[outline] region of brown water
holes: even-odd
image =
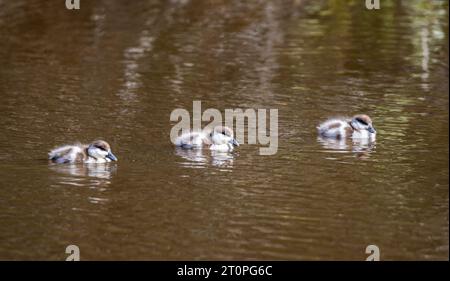
[[[188,1],[81,1],[81,11],[67,11],[63,1],[1,0],[0,10],[0,259],[66,259],[65,248],[70,244],[79,245],[82,260],[199,259],[365,260],[365,246],[375,243],[380,249],[382,259],[449,259],[449,181],[448,5],[448,1],[382,1],[381,10],[367,11],[361,1]],[[174,149],[169,139],[171,111],[177,108],[192,109],[192,100],[201,100],[203,108],[277,108],[279,112],[279,149],[274,156],[260,156],[257,145],[243,144],[233,153],[220,158],[208,152],[187,152]],[[350,115],[361,112],[371,115],[378,132],[376,145],[325,142],[317,138],[315,125],[331,116]],[[120,161],[109,165],[49,165],[46,160],[48,150],[57,145],[78,141],[89,142],[97,137],[109,141]]]

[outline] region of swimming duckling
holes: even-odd
[[[80,144],[80,143],[58,147],[49,152],[49,160],[55,163],[102,163],[114,161],[118,160],[117,158],[111,151],[110,145],[106,142],[102,140],[97,140],[88,145]]]
[[[373,127],[371,118],[368,116],[363,114],[359,114],[354,116],[351,120],[341,119],[331,119],[326,121],[317,127],[318,131],[320,135],[327,138],[331,138],[342,139],[347,137],[351,137],[354,139],[366,139],[375,140],[376,132],[375,128]]]
[[[196,148],[200,148],[204,145],[209,147],[210,150],[219,151],[225,152],[233,150],[234,146],[239,146],[239,144],[234,137],[233,132],[230,128],[223,126],[217,126],[209,133],[203,132],[190,132],[182,135],[175,140],[175,145],[187,149]]]

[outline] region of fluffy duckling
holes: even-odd
[[[80,144],[66,145],[56,148],[49,152],[49,160],[55,163],[102,163],[114,161],[118,160],[117,158],[111,151],[110,145],[106,142],[102,140],[97,140],[88,145]]]
[[[351,137],[354,139],[367,139],[374,140],[376,135],[376,131],[372,124],[372,119],[368,116],[363,114],[359,114],[354,116],[351,120],[341,119],[331,119],[326,121],[318,126],[317,128],[320,135],[327,138],[331,138],[342,139],[347,137]]]
[[[182,135],[175,140],[175,145],[187,149],[196,148],[200,148],[204,146],[209,146],[210,150],[226,152],[233,150],[234,146],[239,146],[239,144],[235,138],[233,132],[230,128],[223,126],[217,126],[209,133],[203,132],[190,132]]]

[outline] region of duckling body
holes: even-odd
[[[182,135],[176,139],[175,144],[177,146],[186,149],[199,148],[208,147],[210,150],[222,152],[228,152],[233,150],[235,146],[239,146],[239,144],[234,138],[233,132],[230,128],[223,126],[216,126],[211,133],[203,132],[190,132]]]
[[[345,138],[350,137],[354,139],[366,139],[375,140],[376,135],[376,131],[372,124],[372,121],[369,116],[361,114],[360,115],[356,115],[351,119],[341,118],[330,119],[321,124],[317,128],[319,133],[322,137],[329,138],[341,139]]]
[[[52,150],[48,154],[49,160],[55,163],[61,164],[66,163],[104,163],[114,161],[118,161],[116,157],[111,151],[110,145],[106,142],[101,140],[97,140],[88,145],[78,143],[71,145],[66,145],[58,147]]]
[[[204,145],[210,145],[212,144],[211,139],[210,139],[208,134],[204,132],[190,132],[182,135],[176,139],[175,144],[177,146],[187,149],[196,148],[200,148]]]

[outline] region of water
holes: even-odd
[[[66,245],[79,245],[82,260],[228,259],[365,260],[365,246],[375,243],[380,249],[382,260],[449,259],[448,219],[449,213],[448,136],[448,1],[382,1],[382,10],[367,11],[361,1],[235,1],[81,1],[81,11],[67,11],[61,1],[17,0],[0,2],[0,259],[64,260]],[[192,109],[192,100],[200,100],[203,108],[277,108],[279,112],[279,145],[277,155],[259,156],[259,146],[244,144],[230,155],[215,155],[207,151],[179,151],[170,144],[169,133],[174,123],[168,118],[175,108]],[[371,115],[378,132],[376,144],[333,143],[318,139],[315,127],[330,116],[350,115],[361,112]],[[104,165],[51,165],[46,161],[47,151],[57,145],[79,141],[87,143],[101,137],[111,144],[120,162]]]

